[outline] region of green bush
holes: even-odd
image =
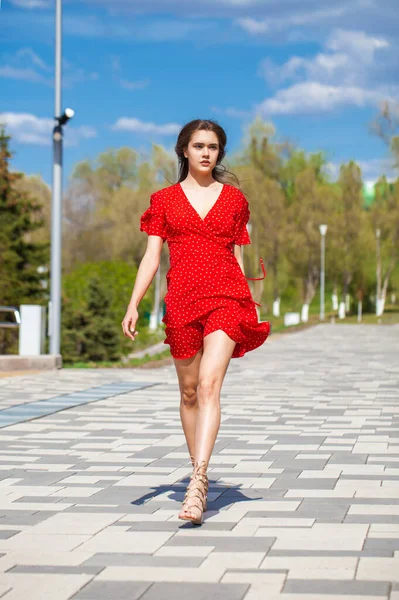
[[[90,360],[94,361],[115,360],[132,351],[132,342],[123,335],[121,325],[131,294],[137,270],[136,265],[130,265],[122,261],[103,261],[82,264],[63,278],[62,344],[62,352],[65,362],[73,362],[79,360]],[[146,331],[148,323],[148,315],[151,309],[151,302],[149,298],[143,298],[140,304],[140,314],[137,328],[141,330],[141,334]]]

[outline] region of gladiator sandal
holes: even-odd
[[[202,525],[203,512],[207,494],[206,489],[206,470],[207,466],[205,460],[200,463],[195,462],[194,467],[182,506],[182,509],[179,515],[179,519],[188,520],[197,525]]]
[[[204,504],[203,512],[206,512],[207,510],[207,499],[209,487],[209,482],[207,474],[205,474],[206,481],[205,485],[206,491],[205,503]],[[190,454],[190,459],[193,466],[194,468],[195,462],[195,458],[191,455]]]

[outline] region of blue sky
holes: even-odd
[[[399,17],[395,0],[255,0],[110,0],[63,0],[63,108],[72,107],[77,114],[65,129],[64,186],[77,161],[94,158],[102,151],[127,145],[145,153],[155,141],[172,150],[180,127],[192,118],[215,118],[225,128],[228,136],[228,155],[238,149],[248,124],[258,115],[274,124],[279,139],[288,139],[308,151],[325,150],[333,170],[342,162],[352,159],[359,161],[366,180],[373,180],[383,172],[392,175],[389,156],[382,142],[370,132],[370,124],[382,100],[399,101]],[[50,185],[52,156],[51,139],[54,110],[53,76],[54,72],[54,0],[2,0],[0,15],[0,119],[12,136],[13,168],[30,174],[37,173]]]

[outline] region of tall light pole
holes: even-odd
[[[73,109],[67,109],[61,115],[61,90],[62,68],[62,5],[61,0],[56,0],[55,31],[55,116],[56,124],[53,130],[53,178],[51,224],[51,248],[50,313],[49,326],[50,344],[50,354],[60,354],[61,320],[61,266],[62,232],[62,147],[63,133],[62,126],[75,115]]]
[[[321,262],[320,285],[320,321],[323,321],[325,317],[325,238],[328,226],[325,224],[321,224],[319,228],[321,236]]]
[[[376,232],[376,315],[379,316],[381,315],[381,306],[380,308],[381,300],[381,271],[380,248],[381,248],[380,243],[381,229],[377,227]]]

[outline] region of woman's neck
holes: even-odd
[[[216,182],[211,173],[201,174],[203,173],[193,173],[189,171],[186,178],[182,182],[188,187],[208,187]]]

